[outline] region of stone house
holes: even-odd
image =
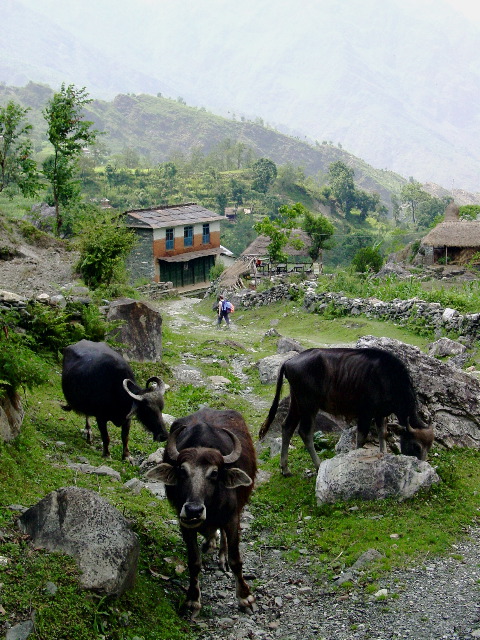
[[[174,287],[179,288],[208,282],[209,269],[215,264],[216,257],[221,253],[220,240],[220,224],[221,216],[195,203],[177,204],[139,210],[132,210],[125,213],[127,226],[135,231],[138,240],[127,261],[131,282],[141,279],[158,282],[172,282]]]
[[[480,222],[463,220],[459,219],[459,207],[452,202],[446,207],[444,221],[435,226],[420,242],[420,252],[423,256],[423,263],[429,265],[436,263],[440,260],[449,263],[464,264],[471,260],[472,256],[480,251]]]

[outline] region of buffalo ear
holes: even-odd
[[[145,477],[150,480],[163,482],[166,485],[172,486],[177,484],[177,479],[174,468],[172,465],[165,463],[161,463],[146,473]]]
[[[252,484],[252,480],[244,471],[239,468],[233,468],[226,470],[226,475],[225,484],[226,488],[233,489],[242,486],[248,486]]]

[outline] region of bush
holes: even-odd
[[[352,261],[352,265],[355,271],[362,273],[370,271],[377,273],[383,265],[383,258],[378,249],[371,247],[366,247],[357,251]]]
[[[114,283],[124,283],[126,279],[126,273],[125,260],[136,242],[135,233],[127,229],[118,219],[117,214],[101,212],[95,220],[86,220],[80,235],[80,258],[77,266],[87,286],[94,288],[104,285],[110,285]]]
[[[214,281],[218,279],[225,269],[225,265],[220,262],[215,263],[210,269],[209,274],[209,279],[210,281]]]

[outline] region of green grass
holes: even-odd
[[[67,461],[86,459],[95,467],[104,463],[98,429],[93,427],[94,443],[88,446],[82,435],[83,418],[61,410],[60,364],[50,365],[49,383],[29,392],[24,399],[26,416],[20,437],[11,443],[0,444],[0,554],[11,560],[6,568],[0,568],[1,604],[10,624],[27,619],[35,609],[38,638],[145,640],[196,637],[199,632],[183,619],[182,608],[188,572],[177,576],[174,566],[185,561],[185,549],[177,527],[168,522],[174,517],[170,506],[145,491],[135,496],[122,485],[139,474],[136,467],[121,461],[120,429],[109,426],[112,457],[107,463],[121,474],[121,483],[108,478],[77,473],[67,468]],[[279,460],[263,453],[260,467],[272,473],[270,481],[259,486],[253,494],[251,509],[256,517],[245,537],[257,546],[270,545],[283,549],[285,561],[292,563],[310,561],[310,569],[320,581],[329,580],[351,564],[366,550],[374,546],[385,557],[366,571],[362,586],[375,584],[383,572],[412,563],[423,563],[430,555],[451,553],[451,546],[478,517],[478,493],[480,489],[480,452],[467,450],[433,451],[432,459],[443,482],[425,493],[400,503],[390,500],[369,503],[356,501],[316,506],[311,461],[299,439],[294,437],[295,450],[289,455],[293,476],[285,479],[279,472]],[[139,383],[152,375],[160,375],[171,387],[165,395],[165,412],[178,417],[197,410],[202,404],[240,410],[255,435],[267,412],[259,400],[269,404],[274,394],[273,385],[261,385],[255,362],[276,352],[277,338],[264,336],[275,320],[278,333],[297,339],[307,347],[343,343],[352,344],[364,334],[391,336],[424,348],[426,340],[389,323],[355,318],[326,319],[303,311],[299,303],[287,302],[250,310],[236,309],[231,332],[217,330],[214,325],[210,299],[181,310],[182,325],[174,324],[167,311],[168,302],[158,304],[164,306],[163,363],[132,363]],[[119,598],[102,598],[79,590],[77,569],[70,559],[33,548],[15,527],[16,515],[6,505],[30,506],[54,489],[75,484],[98,492],[129,518],[142,543],[136,587]],[[172,367],[183,363],[199,368],[204,376],[222,375],[231,381],[224,391],[176,382]],[[157,448],[150,435],[134,420],[131,431],[130,446],[133,457],[140,460]],[[244,396],[245,380],[233,364],[239,356],[247,362],[242,374],[248,376],[249,396]],[[53,597],[44,588],[51,581],[59,588]]]

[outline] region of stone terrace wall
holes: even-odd
[[[444,308],[438,303],[430,303],[417,298],[406,300],[397,299],[391,302],[384,302],[374,298],[350,298],[339,293],[324,292],[319,294],[307,283],[299,284],[279,284],[265,291],[242,290],[231,294],[230,298],[237,308],[243,307],[248,308],[257,307],[288,299],[296,299],[304,295],[303,305],[308,312],[321,313],[332,305],[343,314],[355,316],[362,314],[369,317],[392,321],[397,324],[406,324],[408,319],[417,320],[439,334],[452,331],[472,340],[480,339],[480,313],[460,314],[457,310],[450,308]]]

